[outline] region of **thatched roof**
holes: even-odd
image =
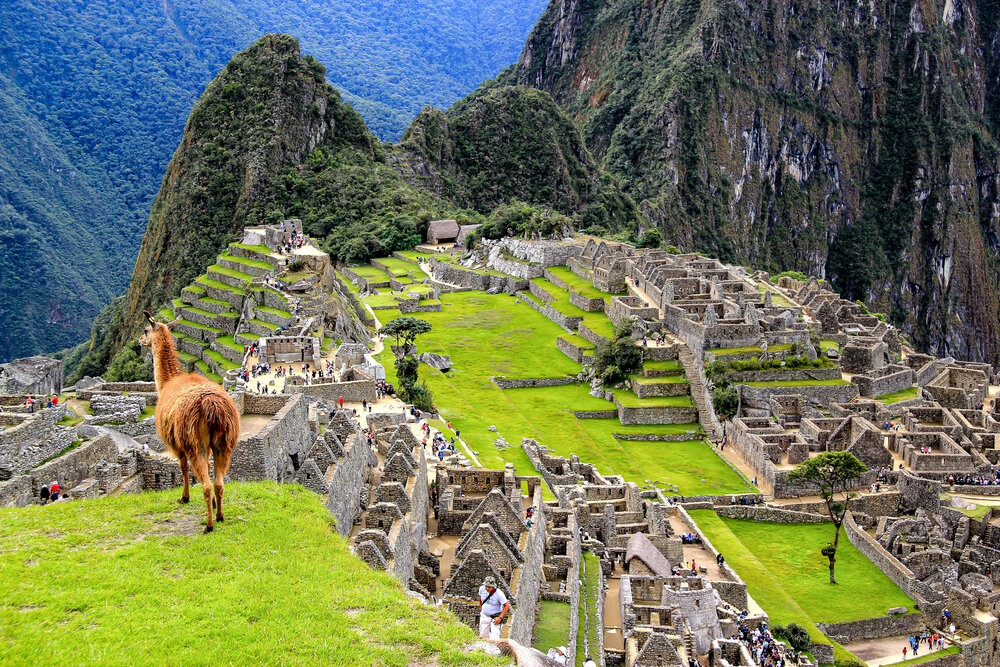
[[[444,220],[430,221],[427,236],[428,239],[441,239],[445,238],[456,239],[460,231],[460,227],[456,220]]]
[[[635,533],[628,539],[626,555],[626,563],[630,563],[633,558],[639,558],[655,576],[671,576],[671,564],[649,539],[644,533]]]

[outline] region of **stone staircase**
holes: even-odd
[[[697,409],[700,424],[709,437],[718,437],[722,431],[716,427],[716,421],[703,373],[701,363],[683,342],[677,345],[679,359],[684,367],[684,371],[690,385],[690,393]]]

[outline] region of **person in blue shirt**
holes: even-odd
[[[502,590],[497,588],[495,577],[487,576],[478,592],[480,611],[479,637],[483,639],[500,640],[501,623],[510,611],[509,602]]]

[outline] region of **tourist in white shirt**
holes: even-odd
[[[496,587],[496,579],[492,576],[487,576],[478,592],[479,605],[481,610],[480,615],[479,636],[483,639],[500,640],[501,623],[510,610],[510,605],[504,593]]]

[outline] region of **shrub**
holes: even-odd
[[[677,255],[681,254],[681,250],[676,246],[672,245],[668,245],[665,250],[669,254]]]
[[[595,351],[593,364],[595,372],[609,385],[625,381],[629,375],[637,371],[642,365],[642,351],[632,337],[635,322],[627,320],[615,328],[614,337],[610,343],[604,342],[598,345]]]
[[[291,273],[295,273],[304,270],[306,267],[306,260],[302,258],[298,258],[291,262],[288,266],[288,271]]]
[[[662,237],[659,229],[654,227],[655,228],[648,229],[643,233],[637,245],[640,248],[657,248],[661,245]]]
[[[775,281],[776,280],[782,277],[788,277],[801,282],[808,282],[808,277],[804,273],[796,271],[786,271],[779,273],[772,277]]]
[[[786,640],[795,651],[804,651],[808,649],[812,642],[806,629],[795,623],[790,623],[788,626],[783,628],[785,635],[778,638]],[[772,633],[779,636],[774,632]]]
[[[712,398],[713,406],[717,414],[725,418],[729,418],[736,414],[739,406],[739,396],[737,391],[729,386],[724,387],[716,387],[712,393]]]

